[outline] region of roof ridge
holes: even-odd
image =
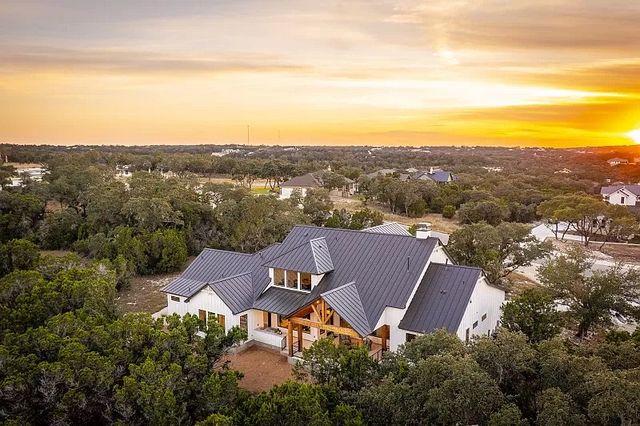
[[[482,269],[478,267],[474,266],[466,265],[461,265],[450,263],[432,262],[431,261],[430,265],[448,267],[454,267],[459,268],[472,269],[482,271]]]
[[[324,229],[329,230],[346,232],[350,232],[358,234],[362,234],[365,229],[358,230],[342,228],[322,227],[312,225],[298,224],[293,227],[295,228],[299,227],[301,228]],[[380,236],[409,238],[414,239],[419,241],[421,240],[412,235],[387,234],[371,232],[368,234],[372,234]],[[438,240],[437,238],[433,237],[428,238],[423,240],[423,241],[431,239]]]
[[[259,253],[260,252],[252,253],[246,253],[228,250],[205,247],[202,251],[213,251],[217,252],[228,253],[238,255],[252,256],[257,253]],[[260,250],[261,251],[265,249]]]
[[[251,271],[248,271],[236,274],[226,277],[207,283],[205,284],[211,285],[224,281],[226,281],[235,278],[245,275],[251,274],[253,273],[252,269]]]
[[[320,293],[320,297],[321,296],[328,294],[332,294],[332,293],[342,289],[350,285],[354,285],[355,287],[355,281],[351,281],[349,282],[332,289],[325,291],[327,292]],[[357,288],[356,286],[356,290],[357,292]],[[358,296],[359,298],[359,294],[358,292]]]

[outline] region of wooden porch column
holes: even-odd
[[[298,336],[298,351],[301,352],[303,348],[303,328],[302,324],[298,324],[297,332]]]
[[[389,326],[385,324],[382,328],[382,337],[382,350],[387,352],[388,348],[388,341],[390,333]]]
[[[289,357],[293,357],[294,350],[293,347],[293,326],[292,322],[289,322],[288,325],[287,343],[288,349]]]

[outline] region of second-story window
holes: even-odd
[[[284,287],[285,283],[285,271],[282,269],[274,269],[274,285]]]
[[[298,287],[298,273],[293,271],[287,271],[286,276],[286,284],[287,288],[297,289]]]
[[[302,272],[301,274],[300,272],[300,288],[301,290],[310,291],[312,286],[311,281],[311,274]]]

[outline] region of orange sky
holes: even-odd
[[[246,125],[250,123],[252,144],[510,145],[558,147],[633,143],[634,130],[640,128],[640,1],[471,0],[314,2],[310,1],[89,1],[69,0],[47,1],[16,0],[0,2],[0,142],[81,144],[246,143]]]

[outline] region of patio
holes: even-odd
[[[269,390],[272,386],[284,383],[292,378],[292,367],[288,362],[287,357],[273,351],[255,345],[240,353],[234,354],[230,354],[226,357],[230,362],[232,368],[243,373],[244,375],[240,382],[240,386],[247,390],[257,392]]]

